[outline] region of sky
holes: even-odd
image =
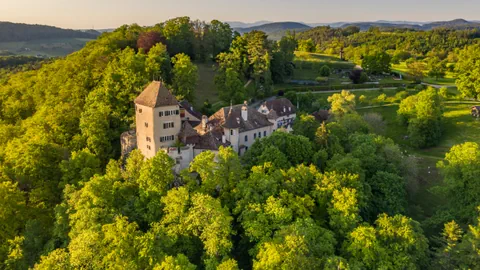
[[[6,21],[36,24],[43,24],[76,29],[92,29],[113,28],[126,24],[137,23],[141,25],[152,25],[179,16],[189,16],[193,19],[210,20],[253,22],[262,20],[273,21],[295,21],[309,23],[318,23],[348,21],[400,20],[417,21],[435,21],[461,18],[469,20],[480,20],[480,0],[403,0],[399,1],[385,0],[336,0],[332,1],[322,0],[242,0],[233,1],[227,0],[0,0],[0,21]]]

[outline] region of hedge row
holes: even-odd
[[[398,83],[378,84],[356,84],[336,85],[332,85],[310,86],[300,86],[284,87],[276,89],[275,88],[275,92],[283,91],[284,92],[292,91],[301,92],[307,92],[311,91],[314,92],[318,91],[339,90],[365,89],[372,88],[378,88],[403,87],[413,87],[417,84],[406,84],[402,82]]]

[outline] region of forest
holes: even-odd
[[[120,157],[120,134],[135,127],[133,100],[154,77],[161,77],[178,98],[193,101],[198,78],[196,63],[215,61],[215,81],[220,99],[229,102],[260,99],[274,95],[274,85],[292,75],[294,50],[301,50],[303,37],[312,39],[321,50],[331,48],[336,40],[346,43],[346,51],[364,50],[374,43],[380,46],[395,45],[413,54],[424,55],[436,50],[457,51],[458,88],[466,97],[477,98],[480,94],[480,47],[474,39],[479,34],[471,30],[392,33],[358,32],[356,28],[310,30],[298,36],[288,35],[277,42],[269,40],[264,32],[254,31],[241,35],[233,31],[228,24],[215,20],[207,23],[180,17],[149,27],[125,25],[90,42],[81,50],[63,58],[6,71],[0,77],[0,269],[11,269],[479,269],[480,262],[480,142],[466,142],[453,146],[437,165],[444,183],[434,191],[448,200],[427,220],[420,222],[410,217],[408,204],[417,187],[418,160],[379,131],[379,117],[359,114],[354,92],[344,91],[328,96],[331,117],[322,123],[304,111],[299,112],[291,134],[280,131],[259,140],[241,157],[230,148],[221,148],[217,156],[211,152],[203,152],[178,176],[172,172],[174,161],[162,152],[147,161],[137,149],[125,159]],[[444,93],[433,87],[402,96],[397,113],[398,123],[408,131],[413,147],[421,149],[437,143],[444,132]],[[422,43],[424,35],[432,43]]]
[[[41,39],[64,38],[90,38],[94,39],[100,34],[95,31],[88,31],[84,32],[76,30],[67,29],[63,29],[55,27],[43,25],[34,25],[17,23],[5,22],[0,22],[0,42],[8,42],[27,41]]]

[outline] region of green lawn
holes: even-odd
[[[312,69],[317,66],[326,65],[333,69],[346,69],[351,70],[355,65],[355,64],[347,61],[343,61],[339,58],[335,56],[322,54],[302,52],[296,51],[294,61],[297,69],[302,70],[308,69]],[[317,74],[313,79],[318,76]]]
[[[429,77],[425,77],[425,78],[421,80],[426,83],[437,85],[454,86],[455,86],[455,82],[456,74],[453,72],[446,72],[445,78],[440,78],[438,79]],[[410,71],[408,67],[407,66],[406,62],[400,62],[402,63],[392,65],[392,71],[395,71],[404,74],[404,75],[409,73]],[[425,70],[424,75],[426,76],[429,70]]]
[[[51,57],[64,56],[79,50],[84,47],[87,42],[92,40],[88,39],[74,38],[64,38],[62,39],[50,39],[38,40],[22,42],[0,42],[0,51],[7,51],[17,55],[25,55],[29,56],[44,55]]]
[[[438,78],[440,79],[432,78],[425,78],[424,77],[423,82],[436,85],[453,86],[455,86],[455,78]]]
[[[199,74],[197,88],[195,94],[195,100],[194,105],[198,110],[202,107],[204,102],[208,100],[212,104],[216,103],[219,99],[215,86],[214,81],[215,71],[213,67],[214,63],[194,63],[197,65]]]

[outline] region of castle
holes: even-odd
[[[288,99],[282,98],[269,101],[262,104],[259,109],[250,108],[247,103],[222,108],[210,117],[201,114],[195,111],[191,105],[185,101],[179,102],[166,87],[163,82],[152,81],[135,100],[136,124],[136,130],[123,133],[121,137],[122,147],[122,156],[126,156],[133,148],[138,148],[146,158],[154,157],[158,151],[165,151],[170,157],[176,161],[176,171],[186,168],[195,157],[204,151],[218,152],[220,146],[232,147],[239,155],[243,155],[256,140],[270,135],[277,129],[282,128],[291,132],[293,122],[296,116],[296,109]]]

